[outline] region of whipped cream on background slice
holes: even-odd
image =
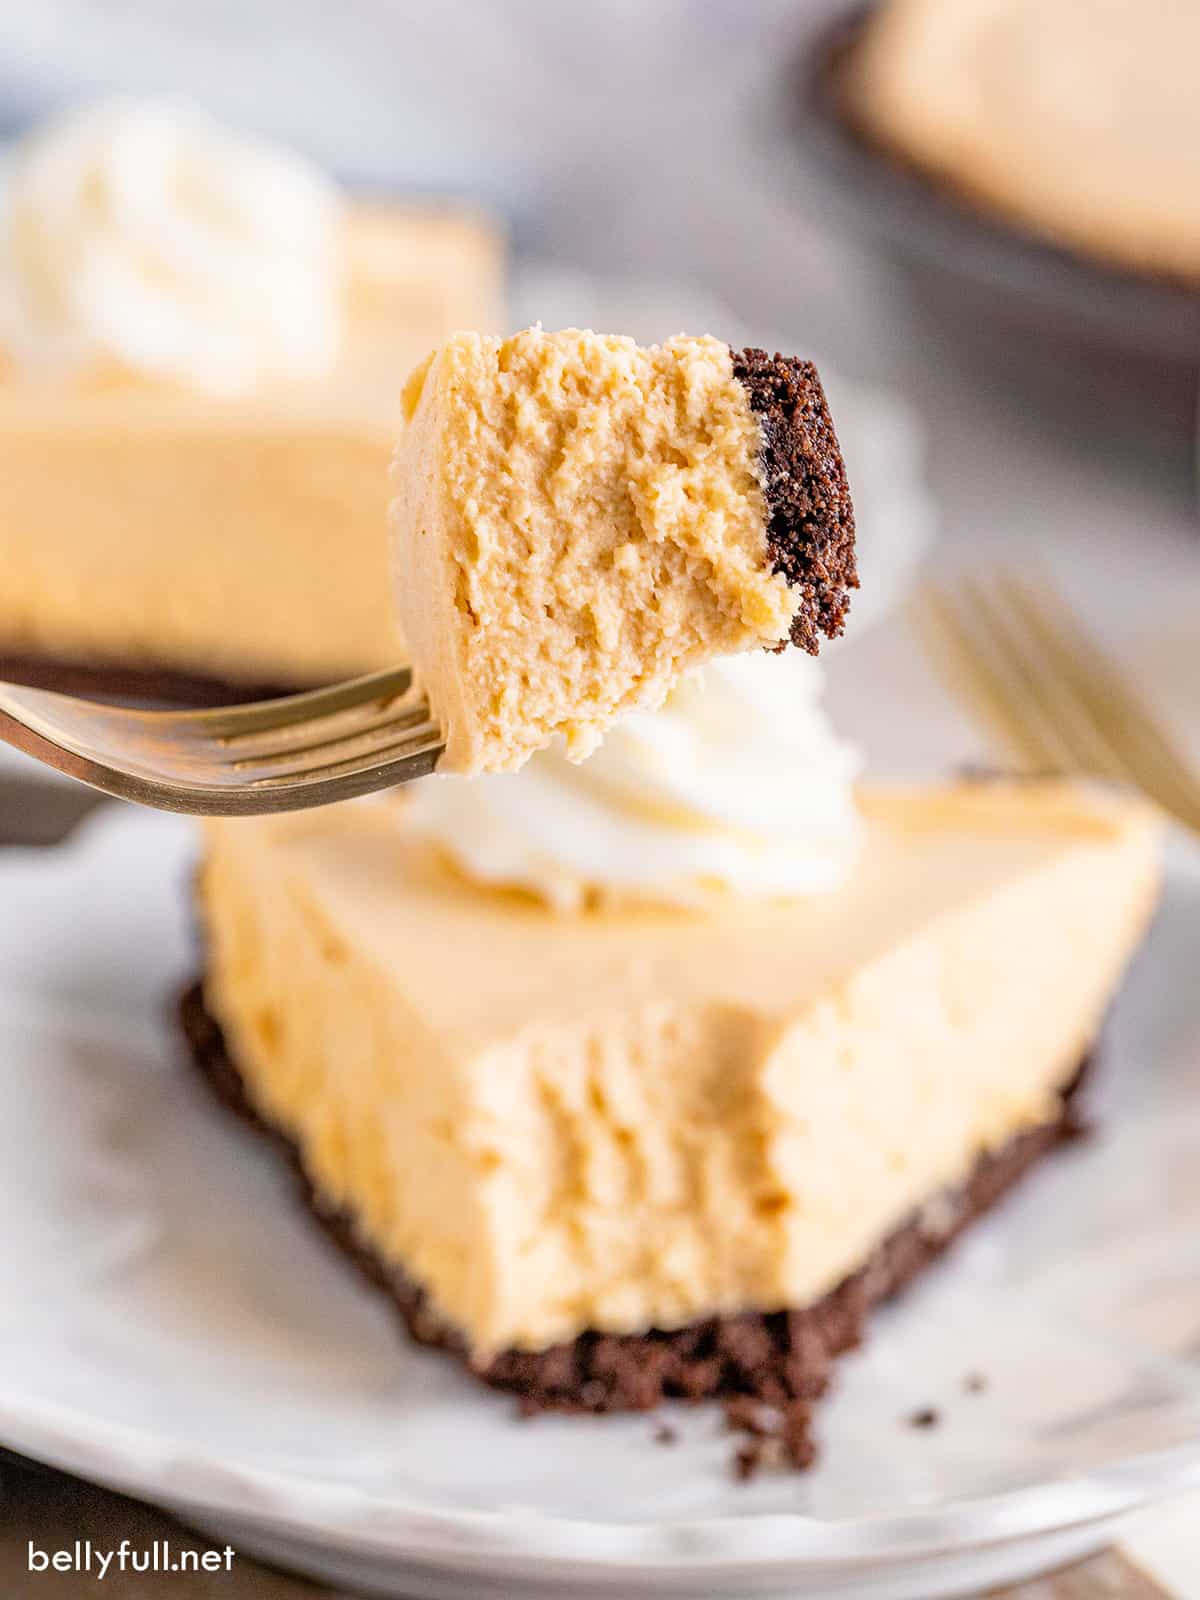
[[[319,377],[336,359],[341,335],[338,191],[320,172],[286,150],[230,133],[195,109],[167,100],[119,100],[102,102],[39,129],[10,153],[0,184],[0,342],[20,364],[66,370],[110,364],[219,393],[241,393],[265,380]]]
[[[407,809],[411,824],[450,856],[464,874],[484,885],[524,889],[565,913],[595,901],[630,900],[703,907],[723,894],[785,898],[831,891],[845,879],[857,854],[859,823],[853,788],[861,764],[856,752],[836,737],[820,705],[821,669],[811,658],[795,651],[777,655],[754,652],[714,662],[680,683],[659,711],[630,713],[609,731],[599,749],[582,765],[570,764],[559,747],[536,755],[518,774],[462,779],[436,778],[417,785]]]

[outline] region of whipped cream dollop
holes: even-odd
[[[580,766],[556,748],[538,754],[517,774],[426,780],[408,802],[411,824],[450,856],[463,873],[483,885],[523,889],[563,912],[577,911],[592,903],[628,900],[703,908],[725,894],[789,898],[832,891],[845,879],[856,857],[860,828],[853,787],[860,768],[859,754],[836,736],[820,703],[822,672],[812,658],[794,650],[777,656],[756,652],[715,661],[679,684],[659,711],[632,713],[610,730],[596,752]]]
[[[283,149],[230,133],[193,108],[167,100],[104,102],[41,128],[12,151],[0,173],[0,343],[19,363],[66,370],[110,364],[219,393],[240,393],[266,380],[317,377],[335,361],[341,339],[340,206],[338,191],[317,169]]]

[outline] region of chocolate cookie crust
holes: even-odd
[[[801,599],[790,628],[791,643],[816,655],[821,634],[831,639],[843,633],[851,589],[859,587],[855,549],[855,518],[843,460],[819,375],[811,362],[749,347],[731,351],[734,376],[746,390],[763,438],[759,470],[768,512],[768,544],[775,570],[801,591]]]
[[[251,1106],[218,1024],[206,1010],[200,983],[182,996],[179,1016],[195,1064],[223,1103],[279,1143],[297,1173],[304,1202],[334,1241],[394,1303],[410,1335],[419,1343],[446,1349],[467,1363],[484,1383],[517,1394],[525,1411],[607,1412],[650,1409],[669,1397],[690,1400],[747,1396],[785,1413],[794,1427],[807,1417],[806,1406],[827,1390],[833,1358],[861,1343],[870,1309],[901,1291],[974,1220],[988,1211],[1044,1155],[1081,1131],[1077,1096],[1088,1065],[1086,1060],[1064,1092],[1060,1114],[980,1159],[966,1183],[912,1216],[877,1249],[865,1266],[815,1304],[796,1310],[717,1316],[674,1330],[622,1335],[587,1332],[568,1343],[537,1352],[508,1350],[480,1364],[472,1361],[461,1337],[433,1311],[421,1289],[365,1246],[348,1214],[327,1208],[308,1181],[296,1147],[281,1131],[267,1127]],[[813,1453],[797,1438],[787,1450],[794,1465],[807,1465]]]

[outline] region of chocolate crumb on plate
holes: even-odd
[[[731,1471],[735,1481],[743,1483],[748,1481],[756,1475],[762,1465],[767,1441],[758,1438],[749,1440],[738,1449],[733,1459]]]
[[[812,1432],[812,1408],[806,1401],[794,1401],[784,1410],[783,1445],[787,1464],[795,1471],[806,1471],[816,1462],[817,1448]]]
[[[796,1399],[781,1406],[770,1404],[747,1394],[729,1397],[722,1403],[727,1427],[749,1436],[734,1458],[735,1476],[742,1480],[767,1463],[790,1466],[793,1470],[806,1470],[816,1459],[816,1447],[811,1433],[812,1409],[808,1400]]]
[[[728,1398],[722,1403],[727,1426],[732,1430],[739,1431],[758,1438],[774,1437],[780,1434],[783,1424],[783,1413],[779,1407],[761,1400],[750,1394],[738,1394]]]

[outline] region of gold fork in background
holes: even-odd
[[[985,573],[923,584],[912,607],[918,630],[949,687],[1028,772],[1101,778],[1135,787],[1194,832],[1200,832],[1200,773],[1120,668],[1083,630],[1051,583],[1039,575],[1032,579],[992,568]]]

